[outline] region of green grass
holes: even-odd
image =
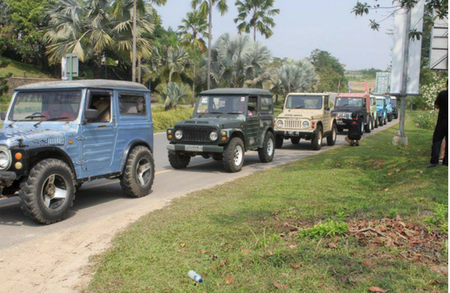
[[[392,127],[382,132],[363,139],[360,147],[342,146],[329,151],[243,178],[211,189],[199,191],[175,200],[166,208],[150,213],[116,238],[111,249],[93,259],[95,275],[86,292],[279,292],[340,292],[369,292],[369,287],[378,287],[391,292],[447,292],[447,277],[439,270],[447,270],[448,184],[448,169],[442,166],[426,169],[430,154],[431,132],[415,128],[411,119],[407,119],[406,130],[409,140],[409,147],[392,146],[391,141],[398,127]],[[186,273],[192,269],[203,276],[205,282],[196,286]]]
[[[0,57],[0,60],[8,61],[9,65],[8,66],[4,68],[0,68],[0,76],[5,76],[9,73],[12,73],[13,78],[14,77],[48,77],[47,75],[43,75],[36,67],[4,57]]]

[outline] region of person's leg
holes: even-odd
[[[431,152],[430,166],[433,165],[437,165],[439,162],[439,157],[442,141],[446,134],[445,135],[445,130],[439,122],[438,122],[434,131],[433,136]]]
[[[444,140],[445,142],[445,151],[443,161],[443,165],[448,166],[448,150],[447,135]]]
[[[345,137],[345,141],[349,143],[350,145],[351,141],[350,138],[347,136]]]

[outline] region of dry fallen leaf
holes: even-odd
[[[202,254],[206,254],[208,252],[205,250],[201,250],[200,253]]]
[[[232,276],[227,276],[225,279],[225,283],[228,285],[233,283],[234,279]]]
[[[385,293],[389,291],[388,290],[384,290],[378,287],[370,287],[369,290],[371,292]]]
[[[272,284],[278,289],[286,289],[287,287],[287,285],[283,285],[276,282],[272,281]]]
[[[384,191],[389,191],[389,188],[385,188]]]
[[[179,245],[181,246],[179,247],[183,248],[187,245],[184,243],[183,243]]]
[[[293,270],[294,269],[298,269],[302,267],[302,264],[294,264],[296,265],[292,265]]]

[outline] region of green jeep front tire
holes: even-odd
[[[168,156],[171,166],[175,169],[183,169],[187,167],[189,165],[191,157],[189,155],[181,154],[180,152],[174,151],[176,152],[169,152]]]
[[[267,163],[272,161],[274,156],[275,150],[274,136],[272,132],[268,131],[265,135],[263,143],[263,147],[258,149],[258,153],[260,161],[264,163]]]
[[[63,220],[72,206],[75,196],[74,175],[70,167],[63,161],[56,159],[44,159],[31,168],[29,175],[20,185],[19,198],[19,202],[24,214],[36,222],[43,224],[51,224]]]
[[[244,161],[245,154],[243,141],[238,137],[233,137],[229,143],[226,147],[223,156],[223,164],[226,171],[231,172],[237,172],[241,170],[243,165]]]

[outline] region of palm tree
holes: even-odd
[[[259,31],[266,39],[273,35],[272,29],[275,25],[273,19],[269,16],[273,16],[280,13],[280,9],[272,9],[275,0],[252,0],[240,1],[236,1],[236,5],[238,9],[238,17],[234,19],[235,24],[240,21],[238,25],[238,29],[239,33],[245,32],[250,34],[250,30],[253,30],[253,40],[256,41],[256,32]],[[245,19],[250,18],[248,22]]]
[[[315,68],[310,62],[306,60],[297,62],[289,60],[278,70],[278,84],[272,90],[278,94],[285,95],[291,92],[307,92],[313,90],[318,81],[318,77],[315,72]]]
[[[133,0],[133,4],[132,31],[132,52],[131,56],[132,66],[132,80],[134,83],[136,74],[135,75],[136,58],[137,36],[137,16],[139,12],[144,10],[145,4],[145,0]],[[121,7],[123,2],[128,0],[116,0],[113,6],[113,16],[121,13],[117,7]],[[160,5],[164,5],[168,0],[149,0],[150,2],[155,4],[159,6]]]
[[[165,111],[169,110],[173,108],[176,108],[179,102],[190,95],[190,89],[189,85],[185,84],[181,84],[172,82],[167,83],[169,84],[161,84],[156,88],[159,93],[160,98],[164,101],[165,107]]]
[[[239,35],[232,37],[226,33],[219,38],[212,49],[211,76],[216,86],[227,87],[241,87],[258,78],[261,79],[263,75],[271,56],[269,49],[257,42],[256,43],[247,35]],[[261,83],[257,85],[263,85]]]
[[[164,46],[160,49],[155,51],[155,58],[159,68],[158,70],[160,74],[162,80],[166,80],[165,79],[167,75],[167,81],[168,83],[172,82],[172,78],[174,73],[182,73],[185,68],[189,58],[189,56],[185,47],[174,47],[170,46],[168,47]]]
[[[51,62],[55,63],[59,62],[64,55],[68,53],[76,53],[81,61],[89,59],[95,54],[100,56],[104,49],[114,43],[111,37],[111,29],[110,27],[111,15],[104,12],[108,10],[108,0],[93,1],[85,5],[84,1],[76,0],[57,0],[53,8],[48,11],[50,18],[48,31],[45,35],[45,39],[49,44],[46,49]]]
[[[222,16],[228,11],[228,6],[225,0],[192,0],[191,5],[193,9],[196,9],[197,5],[199,5],[200,11],[204,16],[209,15],[208,25],[209,23],[208,34],[208,49],[207,70],[207,89],[210,89],[210,80],[211,64],[212,30],[212,8],[215,4]]]
[[[178,26],[179,34],[182,35],[181,43],[191,47],[193,54],[193,73],[192,98],[192,102],[194,101],[195,89],[196,65],[197,60],[196,53],[199,48],[201,52],[205,52],[206,48],[205,41],[199,36],[207,36],[207,23],[205,17],[198,11],[197,11],[187,13],[187,18],[182,19],[182,25]]]

